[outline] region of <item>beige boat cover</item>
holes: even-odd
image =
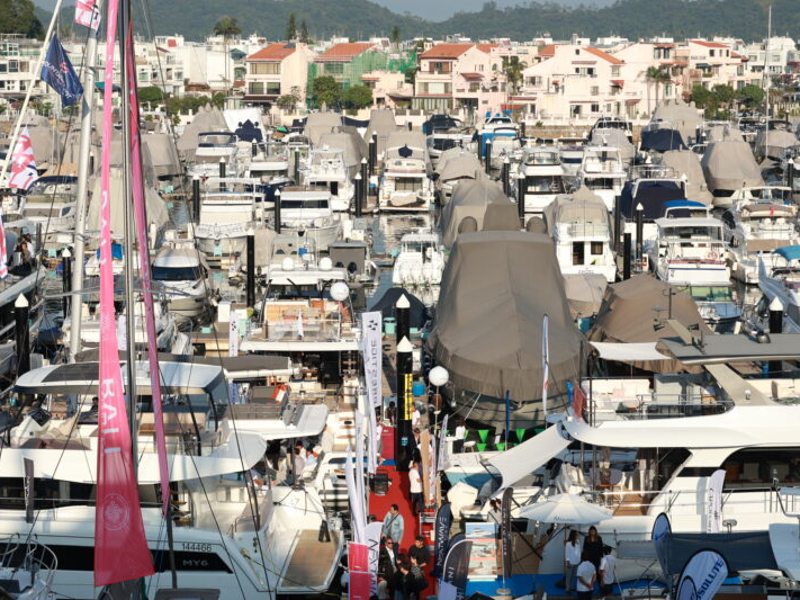
[[[198,143],[198,137],[200,133],[211,132],[229,131],[223,114],[219,109],[206,106],[201,108],[190,123],[186,125],[177,143],[178,151],[187,161],[193,160]]]
[[[380,154],[385,151],[389,134],[398,130],[393,110],[383,109],[373,109],[370,113],[370,117],[368,126],[364,136],[365,143],[369,143],[373,133],[377,133],[377,153]]]
[[[666,121],[679,131],[684,141],[688,141],[690,137],[695,138],[697,127],[703,126],[703,118],[694,105],[687,104],[680,100],[669,100],[668,99],[659,103],[655,109],[653,115],[654,120],[660,119]]]
[[[588,188],[582,186],[572,194],[559,196],[545,208],[543,214],[548,233],[553,236],[558,223],[602,224],[608,227],[609,235],[611,231],[610,214],[604,201]]]
[[[588,273],[586,274],[569,274],[564,276],[565,286],[565,291],[569,304],[570,311],[573,319],[591,317],[599,311],[608,283],[604,275]]]
[[[321,136],[328,133],[338,132],[342,126],[342,119],[340,115],[332,112],[316,112],[308,115],[305,126],[304,132],[309,139],[313,148],[319,144]]]
[[[520,224],[516,205],[503,192],[502,186],[497,182],[485,179],[479,180],[461,180],[454,188],[451,201],[443,207],[439,221],[439,228],[442,235],[443,244],[448,248],[452,247],[458,236],[459,225],[467,216],[475,219],[478,231],[485,230],[485,220],[491,229],[518,230]]]
[[[122,173],[120,167],[112,167],[110,182],[111,214],[111,225],[112,233],[116,235],[124,235],[124,212],[122,202]],[[169,221],[170,217],[164,201],[150,185],[145,185],[145,200],[148,224],[154,224],[161,230]],[[89,201],[86,229],[90,231],[99,231],[99,212],[101,189],[101,177],[95,177],[91,188],[92,194]]]
[[[363,146],[364,142],[362,138],[356,134],[352,133],[325,133],[320,136],[319,143],[316,147],[321,148],[327,147],[331,149],[343,150],[345,165],[348,169],[352,177],[354,177],[361,164],[362,158],[366,158],[367,149]]]
[[[142,136],[143,146],[149,153],[152,167],[155,176],[160,177],[179,176],[182,172],[180,161],[178,154],[176,145],[169,134],[147,134]]]
[[[725,141],[745,141],[740,130],[730,124],[726,124],[722,125],[718,124],[709,128],[707,134],[707,143],[711,143]]]
[[[454,148],[443,153],[440,159],[436,170],[439,174],[439,181],[449,181],[462,178],[476,179],[482,171],[482,167],[475,153],[465,151],[460,148]],[[455,150],[456,152],[448,155],[451,150]]]
[[[737,190],[743,187],[755,187],[765,185],[760,169],[751,151],[749,144],[743,141],[726,140],[709,144],[703,157],[701,163],[709,191],[722,190]]]
[[[785,149],[796,145],[800,143],[794,133],[781,129],[768,131],[760,130],[756,137],[754,149],[756,156],[759,160],[765,158],[780,159],[782,153]]]
[[[610,146],[619,149],[621,158],[624,164],[629,166],[635,158],[636,152],[636,148],[629,141],[624,131],[614,128],[601,128],[593,131],[590,140],[590,144],[594,146]]]
[[[695,153],[689,150],[671,150],[664,153],[661,158],[662,163],[676,171],[678,176],[686,179],[686,196],[688,200],[701,202],[706,205],[710,205],[713,199],[706,183],[699,156]]]
[[[686,292],[679,292],[673,287],[649,274],[640,274],[628,280],[613,284],[608,286],[595,322],[588,334],[589,341],[627,343],[656,342],[663,338],[676,337],[677,333],[667,323],[659,323],[658,319],[667,319],[669,303],[668,291],[673,288],[672,307],[672,317],[686,327],[699,325],[707,335],[712,333],[699,314],[695,301]],[[681,365],[677,361],[633,362],[634,367],[653,372],[673,372],[681,369]],[[657,307],[664,309],[659,311],[653,310]]]
[[[551,240],[545,235],[517,231],[503,232],[496,231],[462,234],[454,247],[442,277],[441,290],[433,330],[428,342],[437,362],[449,371],[451,382],[460,390],[470,392],[456,410],[464,417],[469,410],[471,420],[501,425],[505,419],[504,395],[509,392],[512,403],[512,427],[522,427],[541,422],[543,315],[549,315],[549,409],[556,410],[563,406],[567,379],[574,381],[580,372],[583,337],[574,324],[568,307],[563,280]],[[535,264],[535,276],[531,276],[531,266]]]

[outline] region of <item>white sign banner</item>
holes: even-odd
[[[380,544],[383,522],[372,522],[367,525],[366,530],[366,534],[368,550],[368,560],[369,570],[371,577],[371,593],[377,596],[377,577],[379,564]]]
[[[382,388],[381,384],[382,364],[382,350],[381,339],[382,315],[380,311],[368,312],[362,314],[362,348],[364,367],[364,372],[368,403],[373,409],[382,407]]]
[[[440,433],[438,455],[436,467],[438,472],[444,471],[450,467],[449,460],[449,456],[447,446],[447,431],[449,419],[449,415],[445,415],[441,427]]]
[[[690,579],[694,585],[694,600],[711,600],[719,590],[727,577],[729,571],[725,559],[719,554],[712,550],[702,550],[693,555],[684,567],[680,577],[677,589],[680,591],[686,579]],[[683,593],[683,598],[692,597],[690,590]]]
[[[345,467],[345,477],[350,505],[351,521],[351,525],[353,537],[353,543],[362,544],[366,543],[366,520],[363,509],[363,500],[360,498],[356,478],[359,477],[363,478],[363,469],[356,469],[356,468],[349,445],[346,453],[347,459]]]
[[[706,505],[706,533],[718,533],[721,531],[722,519],[722,496],[724,483],[726,472],[722,469],[717,469],[708,479],[705,501]]]
[[[549,369],[549,320],[546,314],[543,317],[542,330],[543,328],[542,341],[542,365],[543,371],[542,394],[542,409],[544,416],[547,416],[547,412]]]
[[[229,332],[229,356],[233,357],[238,356],[239,350],[238,320],[238,311],[235,309],[231,309],[230,313]]]

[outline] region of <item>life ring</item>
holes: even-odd
[[[714,261],[718,259],[720,257],[719,256],[716,252],[712,251],[711,251],[707,254],[707,258],[710,260]]]

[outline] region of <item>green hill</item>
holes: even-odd
[[[546,32],[558,39],[568,39],[572,33],[593,37],[615,33],[633,39],[656,35],[682,37],[725,35],[740,37],[747,41],[763,39],[767,26],[767,5],[772,2],[775,35],[788,35],[796,39],[800,38],[800,0],[618,0],[614,5],[602,8],[581,7],[566,9],[552,2],[544,4],[533,2],[527,5],[500,9],[492,2],[487,2],[479,12],[459,13],[444,21],[432,22],[408,15],[399,15],[368,0],[148,0],[156,35],[180,33],[193,40],[199,40],[210,34],[216,21],[225,14],[237,18],[244,34],[256,32],[272,40],[282,38],[290,13],[295,12],[298,24],[305,19],[312,36],[323,37],[338,35],[361,39],[374,35],[387,35],[395,25],[399,27],[403,38],[461,33],[475,38],[508,37],[519,40],[527,40]],[[47,12],[37,8],[37,16],[46,26]],[[65,23],[70,21],[74,8],[65,8]]]

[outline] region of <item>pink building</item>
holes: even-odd
[[[304,43],[273,43],[252,54],[246,58],[245,91],[245,102],[256,105],[272,106],[281,95],[295,95],[298,99],[298,105],[305,104],[308,66],[313,60],[315,53]]]
[[[496,44],[447,43],[436,45],[419,56],[419,69],[416,74],[412,107],[422,109],[429,112],[442,112],[461,110],[482,114],[487,111],[496,112],[506,100],[506,80],[502,67],[502,55],[492,51]]]

